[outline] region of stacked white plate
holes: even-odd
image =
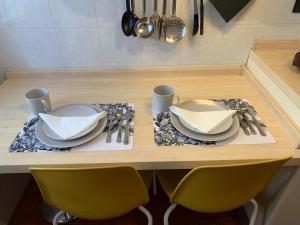
[[[239,129],[239,122],[238,118],[236,114],[231,117],[223,123],[223,125],[212,131],[208,133],[202,133],[188,125],[185,121],[173,113],[171,113],[171,121],[175,128],[180,132],[186,136],[192,138],[196,140],[205,141],[222,141],[230,138],[234,136],[238,133]],[[180,103],[176,106],[183,109],[196,112],[218,111],[222,110],[226,110],[225,106],[221,103],[209,100],[191,100],[193,101],[188,101]]]
[[[56,148],[68,148],[77,146],[88,142],[95,138],[102,133],[107,123],[107,117],[104,117],[97,122],[81,133],[73,137],[66,140],[63,139],[59,136],[41,119],[38,123],[36,127],[35,132],[37,139],[42,143],[48,146]],[[73,117],[90,116],[100,112],[102,110],[95,106],[86,104],[70,104],[72,105],[67,105],[57,108],[49,113],[49,114],[60,117]]]

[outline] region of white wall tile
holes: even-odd
[[[47,0],[3,0],[4,6],[10,21],[15,27],[22,28],[49,28],[53,27],[53,23],[50,8]]]
[[[125,11],[126,7],[125,1],[115,0],[109,0],[111,1],[103,0],[95,0],[96,9],[97,11],[97,15],[100,28],[101,27],[105,27],[120,26],[122,16]]]
[[[1,29],[0,32],[0,68],[22,68],[24,65],[24,58],[19,49],[16,40],[15,40],[13,31]]]
[[[119,27],[114,27],[112,28],[100,28],[100,32],[101,46],[103,57],[103,63],[104,67],[137,67],[141,66],[141,41],[139,38],[129,37],[125,37],[122,31]]]
[[[214,10],[209,2],[205,0],[204,5],[205,9],[205,13],[204,22],[205,20],[204,29],[204,35],[200,36],[199,31],[196,36],[192,36],[193,14],[187,13],[193,11],[193,5],[191,4],[181,5],[180,10],[183,15],[187,15],[185,20],[187,27],[187,33],[186,37],[182,40],[181,64],[186,65],[213,65],[218,63],[218,56],[220,49],[221,42],[223,34],[222,31],[222,27],[219,27],[215,18]]]
[[[300,24],[278,24],[274,25],[268,25],[266,29],[265,39],[300,39]]]
[[[170,44],[166,43],[162,40],[160,41],[156,39],[146,39],[142,40],[142,65],[145,66],[167,66],[176,65],[180,64],[180,58],[181,42],[180,42],[176,44]]]
[[[238,26],[231,27],[224,31],[224,34],[222,42],[220,58],[220,64],[236,64],[245,63],[251,47],[253,46],[255,39],[262,39],[264,35],[265,29],[265,25],[236,25]]]
[[[96,11],[95,7],[94,0],[49,0],[52,11],[53,19],[56,27],[97,27]]]
[[[292,13],[293,8],[295,4],[295,0],[275,0],[274,3],[273,9],[270,17],[270,21],[268,21],[272,24],[277,24],[296,23],[300,23],[300,13]]]
[[[63,61],[60,52],[60,50],[55,30],[51,29],[17,29],[14,33],[17,43],[23,55],[24,64],[26,68],[63,68]]]
[[[66,29],[58,29],[57,31],[60,44],[65,65],[65,67],[70,68],[97,68],[102,67],[102,59],[100,49],[100,41],[98,32],[98,28],[81,28],[79,29],[70,28]]]
[[[0,28],[8,28],[9,26],[9,21],[4,8],[2,0],[0,0]]]
[[[230,22],[231,23],[244,24],[265,24],[269,18],[274,0],[253,0],[249,2],[247,6],[240,11]]]

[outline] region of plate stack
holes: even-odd
[[[49,123],[47,124],[42,118],[38,123],[35,130],[35,133],[38,140],[45,145],[55,148],[68,148],[77,146],[88,142],[95,138],[102,133],[105,128],[107,121],[106,113],[103,114],[100,119],[90,123],[90,124],[75,135],[67,138],[61,136],[56,132],[50,128]],[[95,106],[87,104],[72,104],[70,105],[66,105],[58,108],[48,113],[49,115],[62,118],[65,117],[70,118],[74,118],[87,117],[95,115],[102,112],[102,110]],[[68,126],[72,126],[72,124],[67,124]],[[74,124],[74,128],[77,124]],[[55,121],[52,123],[55,124]]]
[[[190,113],[185,115],[180,112],[175,112],[174,107],[171,111],[171,121],[175,128],[180,132],[186,136],[200,141],[211,142],[223,141],[230,138],[234,136],[238,133],[239,129],[239,121],[237,115],[233,112],[226,117],[217,124],[215,124],[215,127],[207,132],[202,130],[198,128],[191,123],[192,119],[187,118],[187,115],[192,115],[194,120],[198,118],[196,113],[204,112],[208,113],[202,115],[209,115],[209,112],[221,111],[226,113],[226,107],[221,103],[213,101],[207,100],[193,100],[180,103],[181,104],[176,105],[176,109],[182,110],[182,112],[188,111],[186,112]],[[217,122],[210,118],[206,118],[211,120],[212,123]],[[207,122],[204,117],[201,120]],[[217,120],[221,118],[216,118]]]

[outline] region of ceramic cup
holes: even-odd
[[[28,91],[25,95],[25,99],[28,106],[30,110],[33,115],[38,116],[39,113],[46,113],[51,110],[51,105],[50,101],[49,92],[46,88],[38,88]]]
[[[174,90],[171,86],[165,85],[162,85],[155,87],[153,90],[152,112],[153,115],[155,115],[161,112],[167,112],[169,111],[169,107],[173,104],[174,99],[176,99],[176,103],[175,104],[178,104],[179,102],[179,97],[176,95],[175,94]]]

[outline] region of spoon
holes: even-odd
[[[175,43],[182,39],[185,35],[186,31],[186,26],[183,20],[176,16],[176,0],[173,0],[172,13],[172,15],[168,18],[167,18],[163,29],[165,34],[165,40],[170,43]]]
[[[131,35],[133,32],[135,24],[135,19],[133,14],[130,9],[130,0],[126,0],[126,7],[127,9],[125,13],[123,14],[122,19],[122,27],[123,33],[127,36],[131,36]]]
[[[154,25],[151,20],[147,17],[146,16],[146,0],[143,0],[143,16],[135,25],[135,29],[134,27],[135,33],[136,33],[138,37],[144,38],[148,38],[149,37],[153,34],[154,30]]]

